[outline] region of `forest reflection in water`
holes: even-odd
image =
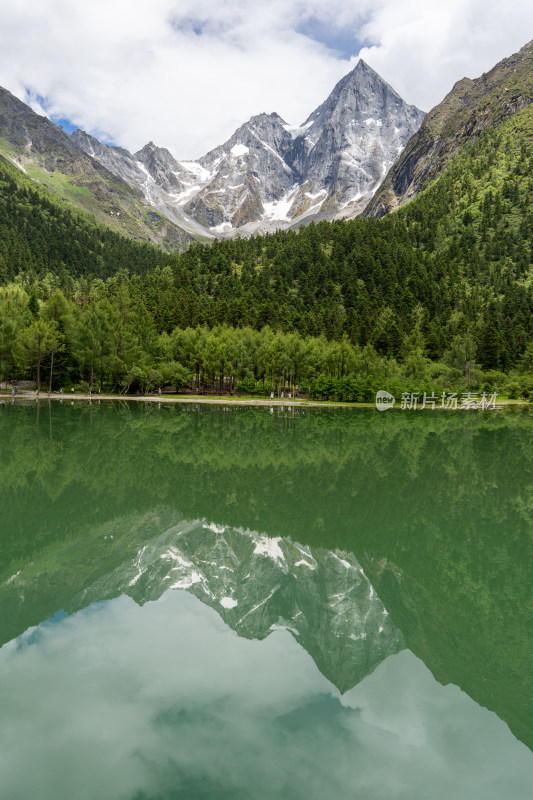
[[[243,637],[271,639],[285,625],[332,683],[345,692],[375,670],[361,685],[412,655],[399,651],[408,646],[442,684],[454,683],[505,721],[517,737],[533,748],[532,718],[533,704],[530,680],[533,488],[533,416],[529,413],[416,413],[326,410],[270,413],[268,409],[99,405],[0,406],[3,457],[0,464],[0,496],[2,512],[0,598],[2,613],[0,641],[8,642],[62,609],[68,613],[125,593],[141,604],[162,596],[172,580],[210,605]],[[249,611],[273,591],[271,598],[239,625],[239,610],[247,597]],[[281,554],[276,560],[260,550],[274,540]],[[358,629],[354,613],[361,617],[372,607],[367,628]],[[223,566],[234,571],[231,585],[219,578]],[[190,565],[172,576],[180,558]],[[176,559],[164,559],[174,546]],[[332,611],[334,594],[341,606]],[[381,606],[372,606],[372,591]]]

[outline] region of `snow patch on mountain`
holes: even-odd
[[[249,153],[249,149],[246,145],[242,144],[237,144],[232,147],[230,151],[232,156],[237,157],[243,156]]]
[[[254,554],[259,555],[263,555],[278,561],[285,561],[284,555],[279,545],[281,538],[271,538],[267,536],[261,536],[256,539],[255,543]]]
[[[238,605],[238,600],[237,602],[234,598],[228,597],[223,597],[220,599],[220,603],[224,608],[228,609],[232,609]]]

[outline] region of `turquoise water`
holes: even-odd
[[[528,798],[533,781],[532,615],[533,415],[528,412],[393,412],[214,407],[41,404],[0,407],[0,679],[0,795],[7,798],[324,798]]]

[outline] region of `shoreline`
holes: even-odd
[[[35,391],[18,391],[16,399],[32,400],[37,401],[59,400],[60,402],[75,401],[95,402],[104,401],[166,403],[166,404],[181,403],[251,406],[306,407],[344,407],[375,408],[374,403],[353,403],[337,401],[320,401],[301,399],[284,399],[276,398],[272,400],[268,398],[224,397],[197,395],[154,395],[143,396],[131,395],[97,394],[79,393],[67,393],[61,394],[53,392],[51,394],[40,392],[38,396]],[[0,398],[13,399],[10,393],[0,393]]]
[[[62,402],[71,401],[97,402],[106,401],[162,403],[168,404],[179,403],[188,403],[214,405],[226,405],[291,408],[295,407],[344,408],[357,409],[372,408],[377,410],[374,402],[321,401],[317,400],[269,398],[222,397],[198,395],[154,395],[143,396],[133,395],[92,394],[76,392],[72,393],[40,392],[38,396],[35,391],[23,391],[17,393],[16,400],[50,401],[54,400]],[[428,411],[432,410],[449,411],[471,410],[475,411],[486,410],[497,410],[502,407],[526,407],[530,405],[528,401],[508,399],[500,399],[497,407],[488,409],[474,408],[470,409],[459,406],[455,408],[430,408],[402,409],[412,411]],[[4,399],[14,401],[10,392],[0,392],[0,400]],[[395,410],[403,410],[398,406]]]

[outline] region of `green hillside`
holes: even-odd
[[[136,243],[95,222],[94,217],[70,209],[58,198],[37,185],[0,155],[0,282],[5,283],[22,272],[37,276],[50,272],[66,283],[70,277],[91,276],[107,279],[121,268],[126,268],[133,274],[146,271],[164,262],[165,256],[157,249],[147,244]]]

